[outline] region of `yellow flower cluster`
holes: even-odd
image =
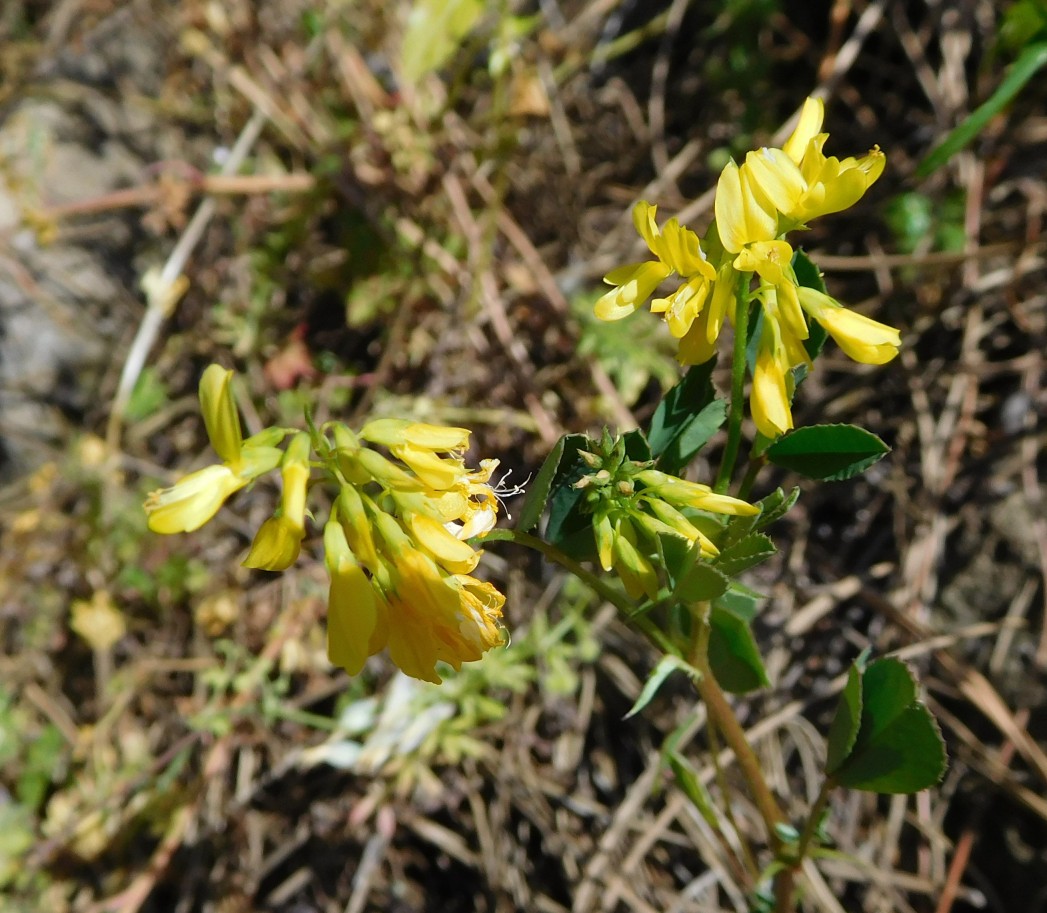
[[[151,493],[144,504],[150,529],[161,534],[196,530],[213,517],[227,498],[256,478],[279,467],[282,479],[280,508],[259,529],[244,563],[247,567],[283,571],[297,560],[306,531],[306,500],[314,466],[322,468],[340,489],[323,534],[325,562],[331,577],[327,651],[332,662],[356,674],[368,657],[387,647],[395,664],[410,676],[439,683],[436,662],[445,661],[456,669],[505,641],[499,622],[505,597],[492,585],[471,576],[481,556],[466,540],[490,532],[496,521],[499,500],[489,481],[498,461],[482,461],[479,469],[469,470],[462,457],[471,433],[465,429],[390,419],[370,421],[357,435],[341,423],[331,423],[315,435],[272,428],[246,441],[242,438],[238,413],[230,388],[232,373],[212,364],[205,372],[200,383],[200,402],[209,438],[222,462],[186,476],[170,488]],[[277,446],[289,434],[293,435],[284,450]]]
[[[356,437],[346,426],[335,426],[336,458],[344,483],[324,532],[325,559],[330,575],[328,646],[330,660],[355,675],[369,656],[387,647],[392,661],[410,676],[439,683],[435,665],[442,660],[459,670],[462,663],[479,659],[487,650],[506,641],[499,623],[505,598],[493,585],[471,576],[481,556],[465,539],[486,533],[494,526],[499,501],[489,482],[497,460],[483,460],[478,470],[468,470],[461,456],[469,441],[466,429],[387,419],[368,422]],[[384,446],[396,460],[388,459],[363,441]],[[373,482],[379,486],[381,494],[373,498],[363,487]]]
[[[604,278],[614,288],[597,301],[594,313],[603,320],[619,320],[642,306],[664,280],[676,274],[682,282],[670,296],[652,300],[651,311],[662,314],[673,336],[679,340],[678,358],[685,364],[700,364],[712,357],[725,316],[729,319],[740,282],[748,292],[753,273],[759,281],[749,297],[761,304],[763,318],[753,376],[751,411],[758,430],[771,439],[792,428],[791,401],[792,368],[811,362],[802,342],[809,336],[807,317],[819,323],[852,359],[868,364],[883,364],[896,356],[901,338],[896,329],[852,312],[826,294],[799,285],[792,266],[793,248],[784,238],[789,231],[805,228],[811,219],[851,207],[882,173],[886,159],[877,147],[861,158],[837,159],[822,152],[829,134],[820,132],[824,111],[821,100],[808,98],[797,127],[782,148],[765,148],[749,153],[741,165],[729,161],[718,181],[714,206],[715,220],[704,240],[673,218],[659,230],[655,221],[656,207],[641,200],[634,209],[634,224],[656,259],[615,269]]]

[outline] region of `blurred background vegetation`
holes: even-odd
[[[143,495],[208,460],[195,383],[211,360],[239,369],[246,427],[299,423],[304,403],[347,422],[393,414],[473,427],[475,450],[525,480],[561,433],[642,422],[678,374],[671,342],[653,317],[599,325],[590,314],[604,272],[636,256],[629,209],[641,197],[703,231],[716,177],[727,158],[769,141],[812,91],[827,95],[831,153],[885,149],[888,170],[857,208],[819,222],[804,240],[836,297],[903,330],[901,363],[875,371],[834,356],[804,388],[796,422],[855,420],[880,433],[895,452],[860,480],[812,490],[779,528],[782,559],[752,585],[771,596],[760,626],[774,687],[748,701],[747,717],[776,787],[801,798],[815,780],[827,713],[845,667],[861,649],[899,650],[919,667],[953,759],[941,789],[914,797],[842,796],[826,826],[839,851],[808,884],[808,911],[1047,910],[1047,717],[1043,502],[1047,140],[1044,1],[760,0],[397,0],[6,0],[0,15],[0,910],[22,911],[702,911],[750,909],[709,826],[672,784],[658,750],[670,733],[701,779],[712,780],[701,716],[685,688],[666,687],[644,715],[623,720],[655,658],[607,606],[526,555],[491,547],[485,565],[507,593],[512,645],[435,687],[397,677],[380,656],[352,681],[326,664],[323,627],[326,581],[315,550],[281,577],[246,571],[238,565],[277,493],[266,483],[238,496],[205,531],[169,539],[146,532]],[[949,160],[918,165],[959,126],[962,132]],[[739,827],[757,824],[754,810],[735,799]]]

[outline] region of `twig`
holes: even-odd
[[[201,238],[217,207],[216,201],[210,197],[202,202],[161,270],[153,277],[148,274],[143,279],[147,308],[141,324],[128,352],[110,413],[106,433],[106,445],[111,454],[118,450],[125,412],[148,355],[156,340],[163,322],[170,314],[187,287],[187,281],[182,274],[189,257]],[[232,175],[241,165],[263,129],[268,117],[257,108],[251,118],[242,130],[221,169],[221,175]]]

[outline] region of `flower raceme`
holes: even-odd
[[[356,674],[370,656],[387,648],[391,659],[408,675],[439,683],[438,661],[458,668],[505,641],[500,622],[505,598],[493,585],[472,576],[483,554],[466,541],[485,534],[495,526],[499,501],[490,479],[499,461],[485,459],[476,470],[468,468],[463,457],[471,433],[466,429],[393,419],[370,420],[357,434],[341,423],[330,423],[310,433],[271,428],[245,442],[231,390],[232,373],[214,364],[205,371],[200,384],[201,407],[209,439],[222,462],[187,475],[170,488],[151,493],[145,505],[151,530],[170,534],[198,529],[214,516],[227,498],[255,479],[279,468],[283,487],[278,509],[259,529],[244,562],[247,567],[275,571],[287,569],[298,559],[306,534],[307,498],[317,468],[338,485],[338,494],[323,531],[325,562],[330,578],[328,653],[330,661]],[[285,449],[277,446],[291,433]]]
[[[674,292],[652,301],[651,312],[662,314],[678,344],[677,358],[684,364],[703,364],[715,354],[717,340],[725,320],[734,319],[736,297],[741,293],[743,307],[757,302],[762,314],[752,373],[751,413],[758,430],[767,437],[776,437],[792,428],[793,369],[811,362],[804,345],[812,319],[822,326],[850,358],[865,364],[883,364],[897,355],[901,337],[896,329],[852,312],[823,292],[799,285],[793,265],[794,249],[785,238],[790,231],[805,228],[813,218],[850,208],[881,175],[886,159],[877,146],[861,157],[836,158],[823,153],[829,135],[821,131],[825,109],[820,99],[808,98],[796,128],[781,148],[764,148],[748,153],[742,163],[728,162],[718,180],[714,204],[714,221],[703,239],[671,218],[660,230],[655,221],[656,207],[642,200],[633,208],[634,225],[657,259],[612,270],[604,280],[615,287],[595,303],[596,317],[613,321],[631,314],[674,274],[682,280]]]

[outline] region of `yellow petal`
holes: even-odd
[[[410,468],[427,487],[440,491],[451,489],[466,475],[465,463],[460,459],[451,457],[441,457],[431,450],[408,443],[394,446],[392,450],[393,454]]]
[[[665,251],[665,262],[683,277],[701,276],[710,280],[715,277],[715,268],[708,261],[702,249],[697,234],[690,229],[680,225],[677,219],[673,217],[662,229]]]
[[[191,532],[201,527],[213,517],[227,498],[248,483],[225,464],[215,464],[185,476],[172,487],[150,493],[144,505],[150,530],[162,534],[171,534],[181,532]]]
[[[359,674],[369,656],[378,650],[372,650],[372,636],[376,630],[379,604],[371,584],[360,566],[349,566],[332,574],[328,602],[328,658],[331,663],[344,669],[351,675]]]
[[[368,656],[379,651],[385,644],[384,638],[386,626],[381,619],[382,602],[363,570],[356,561],[349,547],[344,530],[338,521],[333,518],[325,525],[324,534],[325,563],[331,579],[328,608],[328,655],[331,662],[346,669],[351,674],[357,674],[362,668]]]
[[[797,126],[783,145],[783,150],[792,162],[799,164],[810,140],[820,131],[824,116],[824,102],[818,98],[810,97],[805,100]]]
[[[199,388],[199,396],[203,418],[209,439],[215,451],[223,461],[231,463],[238,459],[242,445],[242,437],[237,408],[230,388],[233,372],[213,363],[206,369],[201,378]]]
[[[780,213],[790,213],[802,198],[807,189],[807,183],[796,164],[780,149],[766,147],[748,154],[744,166],[751,181],[755,183]]]
[[[827,313],[821,323],[848,356],[861,363],[875,365],[885,364],[895,358],[901,344],[900,334],[896,329],[844,308]]]
[[[289,517],[282,515],[267,519],[260,528],[254,539],[250,550],[243,562],[244,567],[270,571],[282,571],[294,564],[300,553],[301,543],[304,536],[304,527],[296,523]]]
[[[595,317],[607,321],[614,321],[630,315],[647,300],[657,287],[671,272],[671,268],[659,261],[648,261],[643,263],[631,265],[627,272],[615,271],[608,275],[622,280],[620,284],[600,298],[594,306]]]
[[[772,204],[736,163],[729,161],[722,172],[717,185],[714,207],[718,233],[725,250],[731,253],[739,253],[747,244],[774,239],[777,227],[777,213]]]
[[[659,587],[658,575],[649,561],[621,531],[615,536],[613,549],[614,567],[631,599],[639,599],[643,594],[652,600],[657,598]]]
[[[398,446],[408,445],[419,450],[429,450],[435,452],[457,452],[468,448],[470,433],[468,429],[430,424],[399,419],[376,419],[365,424],[359,435],[363,439],[380,444],[392,450]]]
[[[680,340],[676,359],[682,364],[687,365],[703,364],[715,355],[715,341],[708,341],[708,327],[711,308],[705,308],[697,317],[686,334]]]
[[[653,239],[658,234],[655,218],[658,207],[640,199],[633,208],[632,217],[634,226],[638,234],[650,245]]]
[[[416,542],[450,573],[467,574],[475,568],[479,561],[480,554],[464,541],[456,537],[438,521],[428,516],[413,513],[408,520],[408,526]]]
[[[774,439],[793,427],[788,387],[783,366],[774,351],[776,333],[770,327],[771,321],[766,321],[754,369],[750,405],[752,416],[758,430],[766,437]]]

